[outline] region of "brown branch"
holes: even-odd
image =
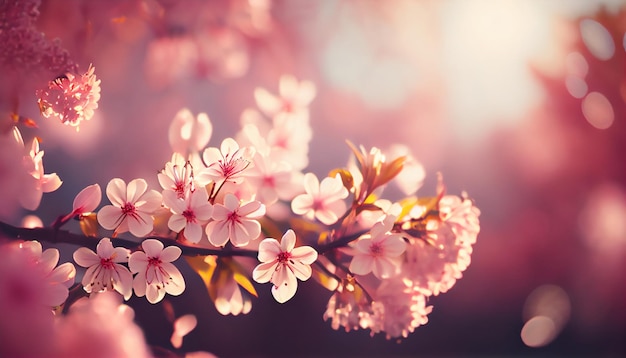
[[[91,237],[53,228],[29,228],[17,227],[0,221],[0,237],[5,236],[9,238],[21,240],[34,240],[43,241],[55,244],[64,243],[72,244],[88,248],[95,250],[97,245],[101,238],[99,237]],[[167,245],[180,247],[184,256],[200,256],[213,255],[223,257],[235,257],[235,256],[256,258],[259,252],[255,250],[247,250],[228,247],[221,249],[215,249],[189,246],[182,244],[174,239],[161,237],[147,237],[159,240]],[[331,250],[345,246],[367,232],[368,230],[341,237],[331,242],[325,244],[313,246],[320,255]],[[133,240],[120,238],[110,238],[113,245],[132,249],[139,248],[141,242]]]

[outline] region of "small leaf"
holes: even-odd
[[[256,297],[258,297],[258,294],[255,289],[250,279],[246,276],[240,273],[234,273],[234,280],[244,289],[251,294]]]
[[[211,255],[207,256],[183,256],[191,268],[200,276],[204,283],[208,291],[210,298],[214,302],[217,296],[217,291],[212,282],[213,277],[215,273],[217,266],[216,257]]]
[[[380,174],[376,180],[376,187],[386,184],[401,172],[403,168],[404,164],[406,160],[406,156],[401,156],[389,163],[384,164]]]

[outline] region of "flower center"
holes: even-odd
[[[227,220],[230,222],[234,223],[236,222],[240,222],[240,217],[237,212],[238,211],[234,211],[230,213],[229,212]]]
[[[187,222],[194,222],[196,221],[196,217],[194,212],[191,210],[185,210],[184,212],[183,210],[182,216],[186,218]]]
[[[283,264],[287,262],[290,258],[291,257],[291,253],[289,252],[280,252],[277,257],[279,263]]]
[[[100,263],[101,266],[106,269],[112,269],[113,267],[113,263],[111,259],[112,258],[101,258]]]
[[[123,214],[127,215],[131,214],[130,215],[134,214],[136,210],[135,206],[132,203],[126,202],[122,208],[122,210]]]
[[[148,260],[148,266],[161,266],[159,265],[163,262],[157,257],[149,257]]]
[[[383,249],[380,243],[375,243],[371,245],[369,249],[372,256],[382,256],[383,252]]]

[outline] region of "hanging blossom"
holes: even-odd
[[[193,182],[193,169],[191,163],[185,160],[181,154],[175,152],[172,156],[172,159],[166,163],[165,168],[157,174],[157,178],[163,190],[163,194],[166,191],[171,191],[175,193],[177,198],[184,199],[190,191],[194,189]]]
[[[82,285],[87,293],[98,292],[106,290],[113,290],[118,292],[123,295],[125,300],[131,299],[132,291],[132,275],[128,269],[119,263],[127,263],[130,255],[130,250],[120,247],[114,248],[109,238],[102,238],[98,244],[95,252],[87,248],[83,247],[76,250],[73,255],[74,261],[81,266],[87,268],[82,280]]]
[[[38,102],[42,115],[47,118],[53,117],[58,119],[64,124],[76,127],[84,120],[89,120],[93,117],[95,109],[98,109],[98,102],[100,98],[100,80],[97,80],[94,73],[95,69],[91,64],[86,73],[79,75],[73,74],[68,72],[63,76],[49,82],[47,88],[36,91]]]
[[[24,191],[20,197],[20,203],[25,209],[34,210],[39,206],[43,193],[47,193],[55,191],[61,186],[62,182],[56,173],[44,174],[43,159],[44,151],[39,149],[39,142],[37,138],[34,138],[28,155],[24,157],[23,163],[27,173],[25,181],[25,186]],[[21,136],[17,130],[16,136],[18,134],[21,142]]]
[[[56,267],[60,256],[58,249],[50,248],[42,251],[42,245],[37,241],[25,241],[17,245],[21,252],[39,271],[46,283],[42,288],[41,286],[42,291],[37,294],[41,296],[41,301],[45,302],[46,306],[52,307],[61,305],[67,299],[69,292],[68,290],[74,283],[76,271],[74,265],[70,263],[65,263]]]
[[[243,182],[243,173],[251,164],[251,160],[254,154],[254,149],[250,147],[240,148],[237,142],[231,138],[227,138],[222,141],[220,149],[214,147],[210,147],[204,150],[202,158],[207,167],[198,174],[197,179],[201,184],[206,184],[212,181],[219,185],[227,181],[237,184]]]
[[[123,179],[115,178],[108,183],[106,191],[107,196],[113,205],[104,206],[97,214],[98,221],[103,228],[110,230],[115,230],[116,233],[121,233],[129,231],[134,235],[138,237],[143,237],[152,231],[153,227],[153,220],[151,215],[161,206],[162,200],[162,195],[154,190],[147,191],[147,184],[145,180],[140,178],[130,181],[127,186]]]
[[[311,264],[317,260],[318,254],[311,246],[303,246],[295,248],[296,238],[294,231],[290,229],[285,232],[279,244],[277,240],[270,238],[265,239],[259,244],[258,258],[261,263],[253,271],[253,279],[259,283],[264,283],[271,282],[273,286],[271,291],[273,296],[278,303],[283,303],[290,299],[295,295],[297,288],[297,279],[304,281],[308,280],[312,273]]]
[[[206,233],[211,243],[216,246],[224,246],[229,240],[236,247],[246,246],[252,240],[256,239],[261,233],[261,226],[258,221],[265,213],[265,206],[258,201],[254,201],[248,202],[242,205],[241,201],[232,193],[227,193],[224,198],[224,204],[215,204],[213,208],[212,221],[207,224]]]
[[[178,198],[174,192],[167,190],[163,192],[163,201],[166,206],[169,207],[173,215],[168,219],[168,227],[173,231],[178,233],[184,230],[184,235],[186,239],[193,243],[198,243],[202,236],[202,226],[210,219],[213,212],[213,207],[208,201],[208,194],[203,187],[191,192],[184,198]]]
[[[175,246],[169,246],[165,249],[163,244],[159,241],[154,239],[147,239],[142,242],[143,251],[134,252],[130,257],[128,262],[131,273],[137,273],[133,282],[133,286],[135,293],[138,297],[146,296],[149,302],[154,304],[160,302],[164,297],[166,293],[176,296],[180,295],[185,289],[185,282],[181,272],[171,263],[180,257],[182,250]]]
[[[336,222],[341,215],[345,213],[347,204],[343,201],[349,194],[348,190],[344,187],[343,182],[339,174],[334,177],[328,177],[322,180],[321,185],[314,173],[307,173],[304,177],[304,188],[306,192],[295,197],[291,204],[292,210],[295,214],[302,215],[311,220],[315,218],[326,225],[330,225]]]
[[[394,226],[395,216],[390,215],[386,217],[384,221],[376,223],[372,228],[369,234],[365,235],[358,240],[355,245],[356,251],[349,268],[352,273],[359,275],[365,275],[371,272],[379,279],[386,279],[396,274],[399,268],[400,262],[396,259],[406,251],[406,244],[401,234],[393,234],[388,232]]]

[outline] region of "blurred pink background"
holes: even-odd
[[[156,0],[111,1],[43,0],[38,26],[49,38],[58,37],[83,71],[93,62],[103,91],[95,118],[76,129],[40,117],[34,97],[21,99],[20,113],[37,119],[41,129],[25,133],[42,137],[47,172],[57,172],[65,184],[56,192],[45,195],[38,213],[46,224],[52,222],[80,189],[95,182],[103,186],[114,176],[128,180],[142,176],[157,188],[156,174],[170,157],[166,128],[181,107],[207,113],[215,127],[210,146],[237,132],[241,111],[254,105],[253,89],[260,86],[277,93],[279,75],[288,74],[316,83],[318,95],[311,105],[312,140],[308,170],[321,175],[346,163],[350,154],[345,139],[354,143],[385,148],[394,143],[407,144],[427,170],[427,182],[418,194],[428,196],[435,192],[435,173],[441,171],[451,194],[467,191],[481,210],[481,230],[469,270],[450,292],[432,299],[434,309],[429,322],[400,343],[362,332],[334,331],[321,319],[330,293],[312,282],[300,285],[296,298],[280,306],[263,289],[247,317],[223,317],[216,312],[199,278],[190,277],[188,291],[171,299],[178,314],[196,313],[200,326],[185,339],[186,350],[205,350],[221,356],[415,356],[555,355],[626,356],[626,313],[626,1],[512,0],[273,1],[267,0],[192,1]],[[169,340],[167,325],[158,308],[131,298],[149,341]],[[555,314],[551,326],[530,318]]]

